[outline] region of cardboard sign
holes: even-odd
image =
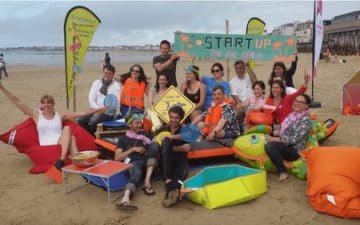
[[[195,108],[195,104],[191,101],[185,96],[184,96],[182,92],[173,86],[170,86],[162,96],[153,104],[152,109],[165,123],[169,123],[169,115],[168,113],[170,108],[175,104],[181,106],[184,111],[185,111],[185,115],[182,121],[180,122],[183,122],[190,114]]]
[[[174,48],[177,53],[194,57],[224,59],[244,59],[265,60],[282,61],[292,55],[296,50],[296,40],[295,36],[287,36],[281,35],[277,36],[265,35],[243,35],[221,34],[191,33],[175,33],[175,39]]]

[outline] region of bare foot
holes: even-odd
[[[279,179],[279,182],[282,182],[288,179],[289,174],[287,173],[280,173],[279,177],[278,181]]]

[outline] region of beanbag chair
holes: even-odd
[[[314,209],[319,212],[346,218],[360,218],[360,171],[359,167],[360,163],[360,148],[352,147],[316,147],[302,153],[307,163],[308,170],[307,195],[311,204]]]
[[[257,125],[263,124],[268,125],[272,125],[273,121],[273,118],[271,114],[265,113],[260,111],[250,110],[247,114],[245,120],[246,120],[246,124],[250,127]]]
[[[266,174],[264,171],[249,168],[237,165],[227,165],[223,166],[218,166],[208,167],[204,169],[195,176],[189,179],[184,182],[184,190],[194,190],[185,195],[187,198],[194,202],[202,205],[206,208],[211,209],[233,205],[254,199],[262,195],[267,191]]]
[[[0,135],[0,140],[7,144],[12,145],[17,149],[19,153],[23,153],[27,155],[31,159],[33,163],[33,167],[28,171],[31,173],[42,173],[47,171],[55,162],[59,158],[61,153],[61,149],[60,145],[40,146],[35,122],[30,118],[29,118],[24,121],[18,125],[3,134]],[[86,150],[98,150],[94,142],[94,138],[85,130],[82,127],[71,121],[64,121],[63,125],[69,126],[72,130],[72,132],[76,139],[79,151]],[[71,161],[67,160],[66,163],[67,164]]]

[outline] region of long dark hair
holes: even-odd
[[[155,85],[155,90],[157,94],[159,91],[159,83],[158,82],[160,77],[163,76],[166,78],[167,82],[166,88],[167,86],[167,89],[170,85],[169,80],[167,76],[168,75],[162,74],[160,74],[157,78]]]
[[[129,72],[119,75],[121,76],[120,81],[122,85],[124,85],[126,80],[131,76],[131,72],[134,67],[138,67],[140,71],[139,75],[138,80],[139,83],[144,82],[146,87],[148,84],[146,76],[144,73],[143,67],[137,64],[136,64],[131,67]]]
[[[287,70],[285,64],[282,62],[275,62],[273,66],[272,71],[270,75],[270,77],[268,83],[271,87],[272,85],[272,81],[275,75],[274,71],[275,67],[281,67],[283,70],[283,74],[282,74],[284,77]]]
[[[273,81],[271,86],[270,93],[270,98],[274,98],[272,91],[272,86],[275,84],[279,85],[282,90],[281,94],[280,94],[282,98],[286,96],[286,88],[283,81],[278,80],[274,80],[276,81]]]

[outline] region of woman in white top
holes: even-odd
[[[39,142],[42,146],[46,145],[50,145],[61,144],[61,155],[59,160],[54,165],[60,170],[64,165],[64,161],[69,150],[71,154],[72,154],[78,151],[76,142],[75,138],[72,134],[71,130],[69,126],[62,126],[62,120],[72,120],[81,116],[89,115],[97,112],[104,111],[107,107],[103,107],[99,109],[93,109],[86,112],[79,112],[59,113],[54,111],[54,107],[55,103],[53,97],[48,95],[43,96],[40,101],[40,105],[38,110],[33,110],[22,101],[11,93],[3,86],[0,80],[0,89],[7,97],[11,101],[24,113],[29,116],[34,120],[36,124],[39,137]]]

